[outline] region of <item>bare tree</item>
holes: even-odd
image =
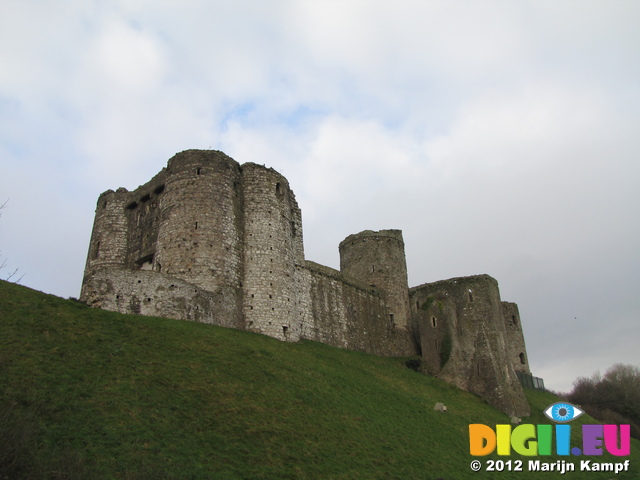
[[[11,281],[15,283],[20,283],[25,274],[23,274],[15,280],[12,279],[18,274],[19,269],[15,268],[13,271],[3,278],[3,279],[7,281]],[[0,273],[7,267],[7,259],[2,257],[2,252],[0,249]],[[0,204],[0,218],[2,215],[2,211],[7,207],[9,199]]]
[[[632,436],[640,439],[640,368],[632,365],[615,364],[602,376],[598,371],[591,377],[581,377],[575,381],[573,390],[568,396],[568,400],[582,405],[587,413],[602,421],[614,423],[627,423],[631,425]]]

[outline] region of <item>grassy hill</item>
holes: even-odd
[[[311,478],[403,479],[556,478],[558,473],[525,472],[475,473],[469,469],[468,430],[469,423],[510,423],[507,417],[472,395],[406,368],[404,359],[379,357],[343,350],[312,342],[285,343],[260,335],[182,321],[124,315],[92,309],[81,304],[0,281],[0,478],[177,478],[264,479]],[[549,423],[541,411],[557,399],[548,393],[527,391],[533,414],[525,423]],[[640,478],[640,442],[633,441],[631,461],[633,471],[615,478]],[[571,478],[613,479],[612,472],[578,474]],[[443,414],[432,410],[435,402],[445,402],[449,411]],[[576,425],[596,422],[584,416],[571,424]],[[524,459],[515,454],[502,460]],[[554,462],[556,457],[535,457]],[[620,461],[610,456],[599,461]],[[564,459],[578,463],[577,457]]]

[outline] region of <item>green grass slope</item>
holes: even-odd
[[[342,479],[494,479],[557,478],[557,473],[526,472],[475,473],[469,468],[468,431],[469,423],[508,423],[510,419],[472,395],[406,368],[405,359],[383,358],[339,349],[313,342],[285,343],[260,335],[183,321],[124,315],[92,309],[81,304],[0,281],[0,478],[99,478]],[[541,411],[556,399],[550,394],[529,391],[533,415],[524,423],[549,423]],[[615,478],[638,478],[640,444],[633,441],[631,461],[633,471]],[[576,473],[571,478],[613,479],[612,473]],[[432,410],[435,402],[445,402],[449,411],[443,414]],[[526,459],[515,454],[502,460]],[[554,462],[556,457],[535,457]]]

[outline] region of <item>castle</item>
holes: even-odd
[[[501,301],[497,281],[487,275],[469,276],[409,288],[402,232],[398,230],[364,231],[347,237],[339,245],[340,271],[304,259],[301,211],[286,178],[273,169],[252,163],[241,164],[219,151],[189,150],[176,154],[154,178],[131,192],[123,188],[107,191],[99,195],[80,299],[93,306],[119,312],[182,319],[262,333],[284,341],[313,340],[335,346],[385,356],[422,356],[424,366],[431,373],[486,400],[490,404],[512,416],[527,416],[530,411],[516,372],[530,373],[517,304]]]

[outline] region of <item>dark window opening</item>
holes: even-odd
[[[286,337],[288,333],[288,328],[290,327],[286,326],[282,326],[284,336]]]
[[[437,321],[436,317],[432,316],[431,319],[431,323],[433,328],[437,327]]]
[[[196,175],[201,175],[201,168],[197,168],[196,171]]]
[[[195,222],[195,228],[197,231],[198,227],[198,222]]]
[[[277,182],[275,188],[276,186],[276,194],[280,195],[282,193],[281,188],[281,186],[279,182]]]
[[[158,195],[164,192],[165,186],[166,185],[160,185],[154,190],[154,194]]]
[[[93,259],[97,259],[99,255],[100,247],[100,242],[97,242],[95,245],[94,251],[93,254]]]
[[[131,210],[137,208],[138,204],[139,203],[135,202],[136,201],[132,202],[128,205],[127,205],[126,209]]]
[[[393,326],[395,325],[394,320],[394,315],[395,314],[391,313],[389,315],[390,324]]]
[[[143,257],[137,260],[136,263],[139,269],[142,270],[152,270],[153,268],[153,258],[154,258],[153,254],[151,254]]]
[[[517,326],[518,324],[516,315],[512,315],[512,325]]]
[[[144,195],[140,200],[140,202],[146,202],[150,200],[151,198],[152,197],[148,194]]]
[[[519,354],[520,363],[523,365],[527,364],[526,363],[526,360],[525,355],[523,352]]]

